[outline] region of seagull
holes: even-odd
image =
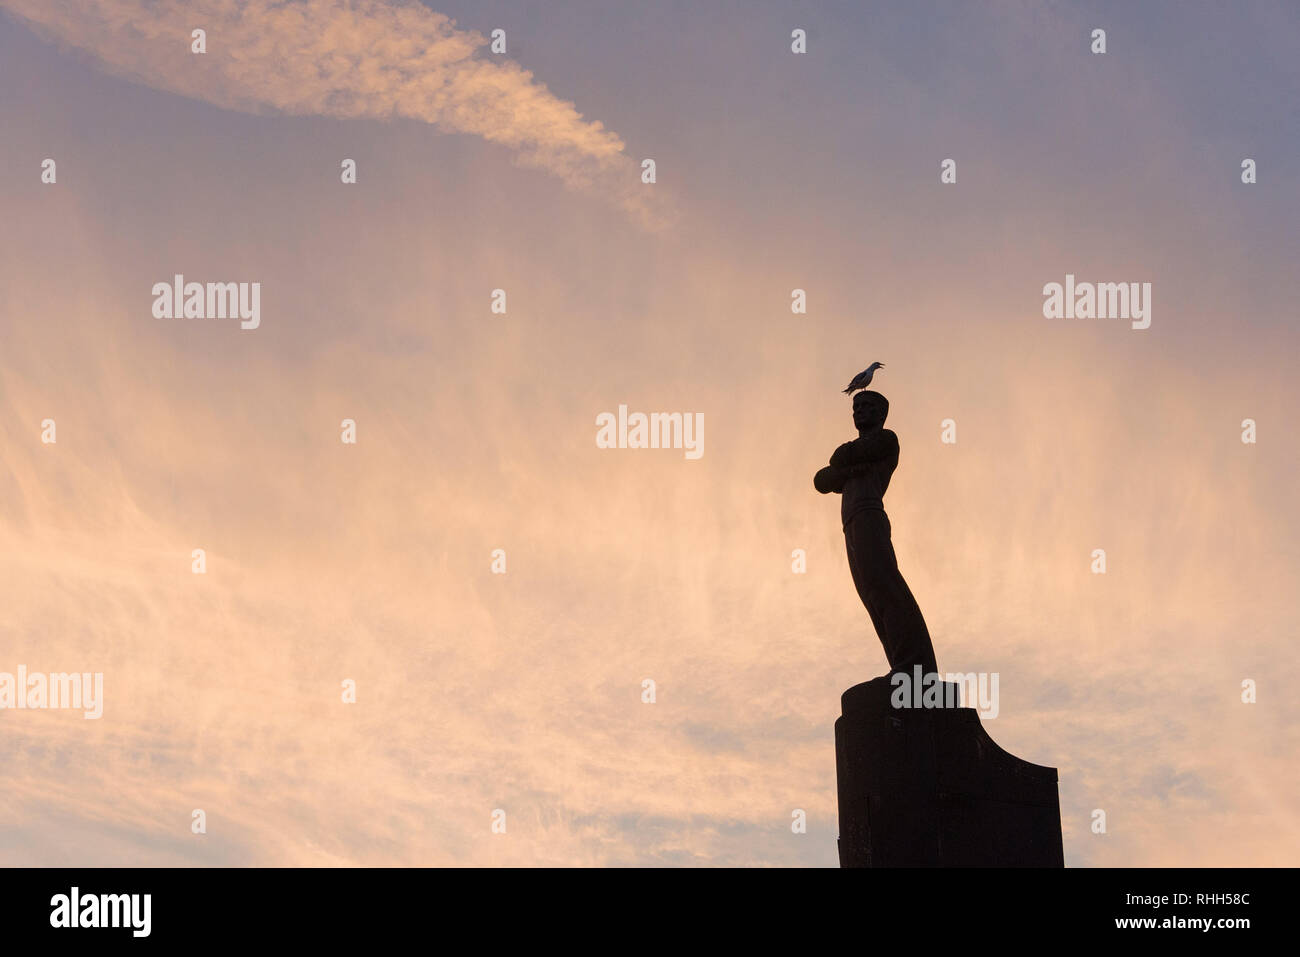
[[[847,388],[843,390],[843,394],[849,394],[861,389],[865,389],[871,384],[874,373],[877,368],[881,368],[885,365],[880,362],[873,362],[871,366],[854,377]]]

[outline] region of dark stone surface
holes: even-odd
[[[842,696],[842,715],[835,723],[840,834],[839,847],[841,867],[922,867],[926,866],[1063,867],[1063,854],[1056,769],[1028,763],[1002,750],[985,731],[976,711],[970,708],[893,708],[888,676],[851,687]]]

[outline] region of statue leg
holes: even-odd
[[[845,529],[849,565],[857,591],[870,616],[883,646],[892,671],[903,671],[910,674],[914,665],[921,664],[924,674],[937,671],[936,657],[928,630],[916,601],[900,572],[892,545],[890,523],[884,510],[866,510],[857,514]]]

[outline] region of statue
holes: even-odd
[[[840,446],[813,479],[817,491],[842,495],[842,521],[852,578],[888,657],[891,673],[850,687],[841,696],[842,715],[835,723],[840,866],[844,867],[945,866],[1064,866],[1057,769],[1028,763],[1004,751],[986,733],[975,709],[956,706],[955,695],[942,694],[933,702],[894,694],[905,676],[955,691],[957,686],[938,674],[934,649],[919,607],[898,569],[883,499],[900,456],[897,435],[884,427],[889,402],[877,391],[859,391],[853,398],[853,417],[860,436]],[[877,363],[850,382],[850,392],[867,387]]]
[[[891,525],[883,507],[883,497],[899,459],[899,445],[896,434],[883,427],[888,411],[888,400],[876,391],[860,391],[853,398],[853,418],[859,437],[836,448],[829,465],[816,472],[813,483],[819,493],[841,493],[841,513],[850,569],[857,592],[868,612],[886,654],[892,672],[911,675],[915,666],[920,665],[924,676],[937,672],[936,658],[929,632],[917,603],[900,572],[891,539]]]

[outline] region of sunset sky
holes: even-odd
[[[1300,8],[1289,2],[511,2],[0,0],[0,671],[104,672],[103,718],[65,710],[0,711],[0,865],[836,865],[834,723],[842,690],[888,667],[847,571],[837,497],[816,494],[811,476],[853,432],[844,384],[873,360],[903,452],[886,500],[901,568],[926,615],[942,671],[999,673],[1001,709],[984,727],[1011,754],[1057,768],[1067,866],[1300,865],[1300,501],[1297,497],[1300,325]],[[153,318],[151,288],[179,273],[196,282],[261,282],[261,322]],[[1152,323],[1043,317],[1044,284],[1078,281],[1152,283]],[[596,417],[619,409],[704,415],[703,452],[597,448]],[[806,290],[807,314],[791,313],[791,290]],[[206,53],[190,53],[192,29],[206,29]],[[791,53],[791,30],[807,31],[807,53]],[[341,420],[356,421],[357,444],[340,442]],[[807,811],[807,834],[791,833],[792,810]]]

